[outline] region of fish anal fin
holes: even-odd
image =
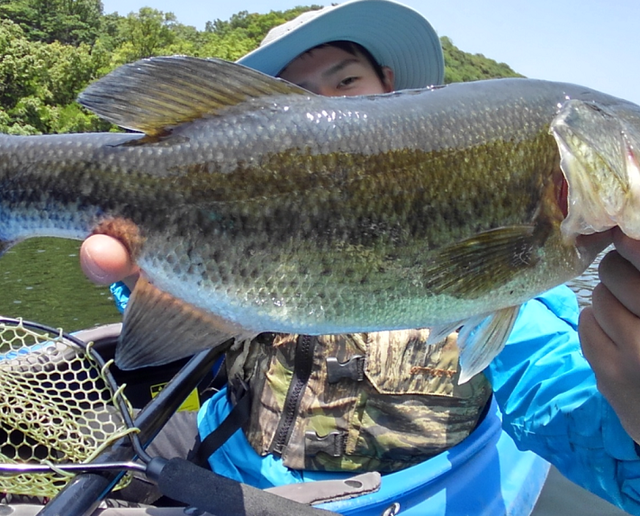
[[[303,94],[309,96],[314,95],[298,86],[237,64],[218,59],[203,59],[185,56],[164,56],[145,59],[121,66],[106,76],[93,83],[79,95],[78,102],[102,118],[126,129],[143,132],[150,137],[160,137],[168,134],[169,128],[207,116],[214,116],[225,108],[240,104],[252,98],[279,95]]]
[[[487,367],[492,360],[498,355],[503,348],[512,330],[519,312],[520,306],[512,306],[500,310],[486,317],[482,316],[473,318],[467,321],[459,333],[457,344],[459,348],[461,374],[458,380],[460,384],[464,383]]]
[[[204,349],[219,347],[221,352],[236,338],[247,338],[256,336],[217,316],[198,309],[160,290],[141,277],[137,282],[124,314],[123,326],[116,352],[116,364],[120,369],[129,370],[149,366],[161,365],[182,358],[190,356]]]
[[[6,252],[19,242],[12,240],[0,240],[0,257],[6,253]]]
[[[427,289],[436,294],[445,294],[472,299],[486,294],[509,280],[523,270],[533,266],[538,259],[534,251],[538,248],[540,236],[533,225],[523,225],[505,227],[489,230],[441,249],[436,252],[423,271]]]

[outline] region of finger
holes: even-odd
[[[92,281],[99,284],[110,284],[117,281],[120,281],[136,273],[137,268],[133,263],[125,246],[117,239],[104,235],[93,235],[85,240],[81,246],[80,255],[80,259],[81,267],[86,276]]]
[[[622,256],[617,249],[608,253],[601,261],[598,270],[601,281],[615,298],[629,311],[633,314],[640,317],[640,271],[629,261]]]
[[[635,240],[627,236],[618,228],[614,228],[613,237],[613,242],[620,255],[631,263],[635,268],[640,270],[640,240]]]
[[[597,321],[592,307],[588,307],[583,309],[580,315],[578,330],[580,341],[584,356],[591,366],[597,377],[601,377],[610,378],[615,376],[615,365],[618,359],[618,352],[615,344],[602,329]]]
[[[640,320],[623,305],[611,292],[604,284],[600,283],[593,289],[592,296],[593,315],[598,325],[616,347],[635,347],[635,333],[640,330]],[[634,348],[630,351],[635,352]]]
[[[599,252],[605,249],[613,243],[613,230],[607,230],[607,231],[585,235],[577,235],[576,244],[580,247],[584,247],[590,249],[595,249]]]
[[[624,428],[634,440],[640,439],[640,416],[637,409],[637,400],[638,386],[635,380],[638,376],[638,369],[628,367],[628,361],[618,351],[606,334],[602,331],[597,322],[591,308],[585,308],[580,315],[579,332],[583,353],[595,374],[597,387],[600,392],[608,401],[618,416]]]

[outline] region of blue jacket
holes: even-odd
[[[633,441],[622,427],[616,414],[597,389],[595,375],[581,352],[577,329],[579,311],[575,295],[562,285],[524,304],[505,348],[485,372],[492,384],[496,398],[503,415],[503,427],[521,450],[531,450],[553,464],[569,479],[632,514],[640,514],[640,459]]]
[[[492,384],[495,396],[503,415],[503,427],[521,450],[531,450],[553,464],[571,480],[632,514],[640,515],[640,459],[633,441],[623,429],[616,414],[597,389],[595,375],[581,352],[577,329],[579,310],[575,295],[568,287],[562,286],[553,289],[524,304],[505,348],[485,372]],[[211,467],[218,473],[262,488],[285,483],[335,477],[335,473],[299,472],[289,470],[274,456],[261,457],[252,449],[242,432],[236,432],[228,442],[210,458]],[[230,409],[225,393],[221,391],[203,406],[198,416],[198,428],[203,439],[222,421]]]

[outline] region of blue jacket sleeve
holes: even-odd
[[[128,287],[122,282],[117,282],[110,285],[110,290],[113,296],[115,304],[120,313],[124,313],[126,307],[131,293]]]
[[[503,414],[503,425],[520,449],[533,451],[553,464],[569,479],[632,514],[640,514],[640,460],[633,441],[623,429],[615,412],[597,389],[595,375],[582,354],[577,332],[578,308],[575,296],[567,287],[562,285],[526,303],[522,307],[514,329],[504,349],[485,372],[493,386],[496,398]]]

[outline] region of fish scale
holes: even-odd
[[[637,203],[632,188],[603,192],[596,187],[604,173],[625,179],[637,161],[640,107],[581,86],[524,79],[502,79],[366,97],[324,98],[288,83],[222,60],[171,57],[150,59],[122,67],[90,86],[80,97],[80,102],[103,118],[140,134],[96,134],[45,136],[0,136],[0,236],[3,250],[24,237],[49,235],[83,238],[97,231],[122,239],[143,271],[127,310],[116,362],[123,369],[164,363],[204,348],[267,332],[322,334],[434,327],[433,335],[466,324],[461,359],[465,379],[484,367],[504,343],[522,301],[580,274],[601,249],[577,243],[576,236],[621,224],[624,218],[611,213],[609,196],[620,205]],[[569,213],[565,223],[561,184],[569,182]],[[608,214],[606,220],[590,221],[588,214],[597,207]],[[580,230],[568,229],[574,218],[580,217]],[[612,148],[632,149],[615,157]]]

